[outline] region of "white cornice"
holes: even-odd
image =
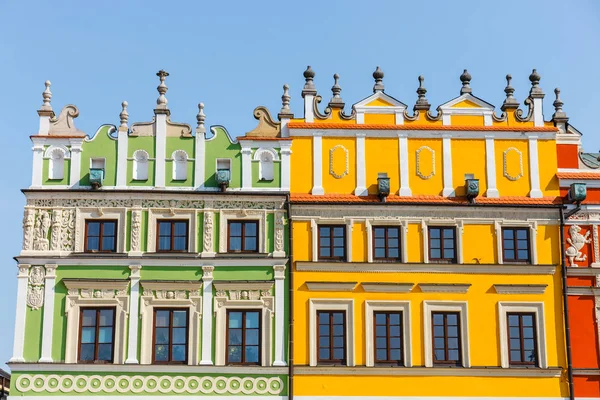
[[[304,366],[295,366],[294,371],[295,375],[324,375],[379,376],[461,376],[484,377],[488,376],[509,377],[537,377],[541,378],[554,377],[560,377],[562,373],[562,368],[512,368],[490,367],[452,368],[428,368],[424,367],[420,368],[396,368],[374,367],[349,367],[337,366],[333,367],[323,366],[312,367]]]
[[[521,140],[526,139],[530,136],[535,136],[540,140],[554,140],[556,136],[556,132],[520,131],[485,131],[487,130],[475,131],[445,130],[423,130],[395,129],[392,128],[388,129],[321,129],[323,137],[354,137],[367,134],[367,138],[371,137],[384,138],[397,138],[399,134],[405,135],[412,139],[439,139],[448,134],[453,139],[485,139],[491,137],[498,140]],[[290,136],[298,136],[313,137],[315,129],[311,128],[290,128]]]
[[[600,287],[573,287],[573,286],[567,288],[567,294],[570,295],[585,295],[596,296],[600,295]]]
[[[510,275],[553,275],[556,270],[556,265],[522,265],[500,264],[448,264],[414,263],[407,264],[395,263],[366,263],[320,262],[296,261],[296,271],[331,272],[353,272],[376,273],[393,273],[397,272],[412,273],[441,273],[464,274],[487,274]]]
[[[398,283],[376,282],[362,282],[361,285],[366,292],[394,293],[407,293],[411,291],[414,286],[414,283]]]
[[[582,268],[574,267],[567,267],[567,276],[592,276],[599,275],[600,273],[600,268],[590,268],[580,267]]]
[[[205,266],[224,267],[242,266],[250,268],[257,267],[284,265],[288,262],[288,258],[226,258],[228,259],[213,258],[181,257],[183,258],[169,257],[148,258],[142,257],[103,257],[99,255],[96,257],[79,257],[75,256],[67,257],[61,257],[43,256],[39,257],[31,256],[16,257],[18,263],[23,264],[41,265],[44,264],[56,264],[60,266],[111,266],[120,267],[134,265],[171,267],[184,267],[197,268]]]
[[[357,284],[357,282],[318,282],[312,281],[314,282],[305,282],[309,291],[332,291],[345,292],[349,292],[353,291]]]
[[[494,284],[494,288],[498,294],[543,294],[548,286],[544,284],[526,284],[522,285],[516,284]]]
[[[567,188],[571,186],[571,184],[576,183],[581,183],[581,182],[585,183],[587,188],[600,188],[600,179],[596,180],[590,179],[559,179],[559,184],[561,188]]]
[[[419,287],[423,293],[463,293],[461,294],[467,293],[472,284],[449,284],[443,283],[445,284],[437,283],[419,283]]]

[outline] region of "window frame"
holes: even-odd
[[[227,252],[235,254],[244,253],[259,253],[260,245],[260,225],[258,220],[249,220],[227,219]],[[231,243],[230,245],[231,237],[231,230],[230,228],[232,223],[239,223],[242,225],[241,240],[242,246],[242,250],[231,250]],[[245,238],[246,224],[254,224],[256,231],[256,250],[245,250]]]
[[[458,245],[457,237],[458,231],[456,226],[440,225],[428,225],[427,228],[428,257],[428,261],[432,263],[452,264],[456,264],[458,261]],[[444,245],[444,229],[453,229],[453,244],[454,256],[452,259],[443,257],[445,248]],[[432,239],[431,234],[432,229],[440,229],[440,254],[442,257],[438,258],[432,257],[431,253],[432,249],[431,242]]]
[[[84,246],[83,251],[86,253],[116,253],[118,248],[119,236],[119,223],[118,219],[85,219],[84,224]],[[104,235],[103,237],[104,225],[106,223],[115,223],[114,234],[114,250],[105,250],[101,249],[97,250],[88,250],[88,239],[89,223],[96,223],[100,224],[100,230],[98,238],[99,240],[99,248],[102,248],[103,241]]]
[[[225,365],[262,366],[262,347],[263,323],[262,321],[263,317],[262,309],[244,309],[228,308],[226,311],[226,324],[225,331],[226,335],[225,340]],[[238,312],[242,313],[242,344],[239,346],[242,347],[242,362],[233,362],[229,360],[229,346],[230,348],[229,339],[229,317],[231,312]],[[258,346],[258,362],[245,362],[245,344],[246,322],[246,313],[250,312],[257,312],[259,316],[258,319]]]
[[[383,366],[390,366],[381,364],[375,362],[375,324],[374,313],[379,311],[388,312],[398,312],[402,313],[402,327],[401,331],[402,349],[402,355],[403,363],[397,367],[411,367],[412,365],[411,313],[409,301],[379,300],[365,300],[365,321],[366,367]]]
[[[348,249],[347,244],[348,243],[347,236],[347,226],[344,224],[319,224],[317,228],[317,249],[318,253],[317,255],[318,261],[333,262],[347,262],[347,253]],[[333,245],[335,237],[333,233],[335,228],[342,228],[343,236],[343,249],[344,255],[340,257],[333,256],[325,257],[321,255],[321,228],[330,228],[330,233],[329,238],[330,242],[329,249],[332,255],[336,246]]]
[[[152,324],[152,351],[151,360],[153,365],[187,365],[189,360],[189,351],[190,345],[189,341],[190,323],[190,312],[189,308],[183,307],[154,307],[152,311],[153,315]],[[185,347],[185,359],[182,361],[172,361],[172,348],[173,344],[172,340],[173,332],[173,313],[176,311],[181,311],[186,313],[186,331],[185,336],[186,340]],[[168,355],[169,361],[156,361],[156,316],[158,311],[169,311],[169,332]]]
[[[371,227],[372,231],[372,258],[373,262],[391,262],[402,263],[402,236],[403,232],[402,226],[398,225],[376,225]],[[388,236],[388,229],[398,229],[398,237],[397,235],[398,245],[397,249],[398,251],[398,256],[395,258],[389,257]],[[385,257],[377,257],[376,254],[377,247],[376,246],[376,236],[375,231],[378,229],[385,229],[385,243],[384,248],[386,255]]]
[[[317,339],[317,365],[343,365],[347,364],[348,353],[347,344],[347,332],[348,328],[347,323],[347,315],[345,310],[330,310],[322,309],[316,311],[317,325],[316,323],[317,333],[316,331]],[[329,347],[330,355],[332,355],[335,348],[333,345],[334,334],[333,336],[333,313],[341,313],[343,317],[342,323],[343,349],[343,359],[337,359],[331,356],[327,359],[322,359],[320,356],[320,351],[321,347],[319,342],[321,337],[319,330],[320,325],[320,315],[325,313],[329,314]]]
[[[114,363],[115,357],[115,349],[116,345],[115,341],[116,337],[117,313],[116,307],[106,306],[85,306],[83,307],[79,307],[79,320],[78,322],[79,326],[77,352],[77,364],[110,364]],[[100,323],[99,325],[100,313],[103,310],[112,310],[113,312],[112,329],[111,346],[112,344],[111,356],[110,360],[98,360],[99,334]],[[87,310],[96,310],[94,352],[94,359],[89,361],[81,360],[82,337],[83,325],[83,313]]]
[[[184,253],[189,252],[190,226],[189,220],[185,219],[156,219],[156,228],[155,249],[157,253]],[[173,250],[174,245],[174,241],[176,237],[174,227],[176,223],[185,223],[186,227],[185,246],[185,250]],[[171,223],[170,246],[170,250],[164,250],[159,248],[160,240],[161,237],[160,232],[160,223]]]
[[[459,367],[463,365],[462,353],[461,317],[460,311],[439,311],[431,311],[431,316],[432,320],[431,329],[433,357],[432,362],[434,366],[454,366]],[[448,324],[447,321],[449,315],[455,315],[457,318],[458,349],[459,359],[455,361],[453,360],[448,360],[449,348]],[[445,360],[436,360],[435,355],[436,348],[435,343],[436,336],[434,331],[436,326],[434,321],[436,315],[443,315],[444,341],[444,353]]]
[[[502,258],[503,261],[515,264],[532,264],[532,256],[530,228],[526,227],[507,226],[501,228],[501,232]],[[520,231],[525,231],[526,235],[527,245],[527,259],[525,260],[518,258],[518,253],[519,249],[518,245],[517,232]],[[513,250],[516,257],[512,259],[506,258],[505,253],[506,249],[505,244],[505,232],[509,230],[513,231],[513,237],[512,241],[514,246]]]
[[[507,325],[508,350],[509,358],[509,365],[512,367],[538,367],[538,354],[536,320],[537,318],[536,313],[528,312],[509,312],[506,313]],[[510,316],[517,316],[519,320],[519,335],[520,349],[515,349],[514,351],[520,351],[521,360],[525,358],[524,340],[525,340],[523,333],[524,326],[523,326],[523,316],[531,316],[533,320],[532,326],[533,334],[535,361],[531,362],[527,361],[512,361],[512,351],[510,329],[511,328],[509,320]]]
[[[404,331],[404,317],[402,311],[388,310],[379,310],[377,311],[373,311],[373,330],[374,334],[373,336],[374,360],[374,365],[379,366],[404,366],[405,362],[404,357],[404,339],[403,335]],[[389,318],[391,314],[397,314],[399,317],[399,336],[398,336],[400,343],[400,360],[390,360],[391,342],[390,326]],[[377,315],[386,315],[386,334],[385,336],[387,352],[386,360],[377,360],[377,353],[378,349],[377,342],[378,337],[377,334]]]
[[[354,299],[318,299],[310,298],[309,303],[309,366],[318,366],[318,328],[317,311],[323,310],[328,311],[337,311],[342,310],[346,312],[346,366],[352,367],[355,366],[355,343],[354,320]]]
[[[506,301],[504,302],[498,302],[498,325],[500,341],[501,365],[502,368],[523,368],[523,366],[510,365],[509,342],[507,316],[510,313],[531,313],[535,314],[535,324],[537,355],[537,366],[529,366],[529,368],[535,368],[546,369],[548,368],[546,331],[545,326],[544,302],[514,302]]]
[[[443,311],[454,311],[460,313],[460,325],[461,359],[463,364],[457,367],[471,368],[471,364],[470,357],[468,315],[468,305],[466,301],[423,301],[423,308],[424,337],[425,357],[425,366],[430,367],[439,366],[433,363],[433,329],[432,312]]]

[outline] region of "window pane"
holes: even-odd
[[[246,331],[246,345],[259,345],[259,333],[258,329],[252,329]]]
[[[169,237],[159,237],[159,246],[158,250],[171,250],[171,238]]]
[[[112,359],[112,344],[99,344],[98,349],[98,360],[107,361],[113,360]]]
[[[399,336],[400,336],[400,326],[396,325],[397,326],[390,326],[390,336],[394,337]]]
[[[517,231],[517,239],[528,239],[527,230],[522,229]]]
[[[169,342],[169,328],[156,328],[155,331],[155,343],[158,344],[168,344]]]
[[[245,250],[248,251],[256,251],[257,249],[257,242],[256,237],[246,237],[245,240]]]
[[[83,344],[82,343],[80,352],[79,359],[83,361],[93,361],[94,359],[94,354],[95,348],[94,344]]]
[[[527,250],[519,250],[518,253],[518,258],[521,260],[527,260],[529,258],[529,254]]]
[[[247,313],[246,314],[246,328],[258,328],[259,326],[259,313],[257,312],[249,312]]]
[[[329,257],[331,256],[331,252],[329,247],[324,247],[326,248],[320,248],[320,254],[319,252],[320,257]]]
[[[376,336],[380,337],[385,336],[386,336],[387,332],[387,329],[385,325],[383,326],[377,326],[376,329]]]
[[[525,360],[524,361],[536,363],[536,356],[534,351],[532,350],[526,350],[524,353]]]
[[[519,350],[511,350],[510,353],[510,360],[516,362],[521,362],[521,354]]]
[[[503,243],[504,243],[504,248],[508,250],[513,250],[514,248],[514,241],[512,240],[507,240],[506,237]]]
[[[429,234],[430,238],[434,239],[438,238],[439,240],[440,236],[440,230],[435,228],[431,228],[429,231]]]
[[[458,338],[448,338],[448,348],[451,349],[457,349],[458,347]]]
[[[373,229],[374,233],[374,237],[377,238],[384,238],[385,236],[385,228],[375,228]]]
[[[398,313],[391,313],[389,316],[389,318],[390,324],[395,325],[399,324],[400,322],[400,314]]]
[[[229,327],[232,328],[242,328],[242,313],[240,312],[230,312],[229,315]]]
[[[242,330],[240,329],[230,329],[229,332],[229,345],[241,345],[242,343]]]
[[[333,359],[334,358],[336,360],[340,360],[344,359],[344,349],[339,349],[335,348],[333,353],[334,355]]]
[[[448,360],[454,361],[458,361],[459,359],[459,351],[457,350],[449,350],[448,353]]]
[[[329,325],[320,325],[319,328],[319,334],[322,335],[329,335]]]
[[[169,326],[170,312],[168,311],[163,310],[159,310],[157,311],[156,312],[156,326],[159,327],[167,327]]]
[[[431,258],[436,259],[440,259],[441,257],[441,251],[438,249],[431,249]]]
[[[454,238],[454,229],[452,228],[446,228],[443,230],[444,238]]]
[[[397,349],[393,349],[391,350],[390,351],[390,360],[397,361],[401,360],[402,359],[401,354],[401,350]]]
[[[508,317],[509,326],[518,326],[519,324],[519,315],[509,314]]]
[[[95,338],[96,328],[94,327],[85,327],[87,328],[82,328],[81,343],[95,343]]]
[[[330,358],[330,352],[328,348],[320,348],[319,351],[319,358],[322,359],[326,360]]]
[[[518,327],[510,327],[509,332],[510,337],[512,338],[516,338],[520,337],[520,331]]]
[[[248,236],[257,236],[257,224],[255,223],[246,223],[245,226],[245,235]]]
[[[333,314],[333,323],[336,324],[343,324],[344,314],[340,312],[336,312],[334,313]]]
[[[334,325],[333,330],[333,335],[336,336],[342,336],[343,334],[343,326],[341,325]]]
[[[385,247],[385,239],[383,238],[377,238],[379,239],[375,239],[375,247],[377,247],[381,248]]]
[[[114,314],[114,310],[110,309],[108,310],[100,310],[100,320],[99,322],[100,326],[112,326],[114,323],[113,318]]]
[[[376,350],[376,359],[379,361],[386,361],[387,359],[387,353],[385,349],[380,349]]]
[[[523,330],[523,337],[527,339],[533,338],[534,337],[533,332],[533,328],[529,327],[524,327]]]
[[[258,363],[259,356],[258,347],[254,346],[248,346],[250,347],[246,347],[245,358],[247,363]]]
[[[450,249],[454,248],[454,241],[453,239],[449,239],[445,238],[444,241],[444,248],[446,249]]]
[[[235,251],[241,251],[242,249],[242,241],[241,237],[230,237],[230,250]]]
[[[168,361],[168,346],[166,345],[156,345],[155,348],[155,360],[160,362],[164,361]]]
[[[522,319],[523,326],[528,326],[526,327],[533,326],[533,316],[531,315],[524,315],[523,314]]]
[[[516,338],[518,339],[510,339],[510,348],[513,350],[519,350],[520,348],[520,339]]]
[[[385,250],[384,248],[376,248],[375,251],[375,258],[384,258],[386,257]]]
[[[444,349],[445,347],[445,339],[442,337],[436,337],[434,340],[434,345],[435,349]]]
[[[88,237],[87,244],[87,249],[90,250],[99,250],[99,238],[95,237]]]
[[[392,337],[391,339],[390,337],[390,342],[389,347],[392,348],[400,348],[400,338],[395,337],[397,338]]]
[[[187,236],[187,223],[185,222],[175,222],[174,225],[174,231],[175,236]]]
[[[187,312],[185,311],[173,311],[173,326],[176,327],[183,327],[187,326]]]
[[[514,237],[514,231],[511,229],[505,229],[503,230],[504,238],[507,239],[511,239],[511,241]]]
[[[393,239],[388,238],[388,247],[398,247],[398,239],[396,238],[391,238]]]
[[[186,328],[174,328],[172,331],[172,343],[175,344],[186,344],[187,340],[186,336]]]
[[[99,328],[99,335],[98,342],[101,343],[112,343],[113,329],[112,327],[103,327]]]
[[[344,246],[344,239],[342,238],[336,238],[338,237],[334,238],[334,246],[336,247],[340,247]]]
[[[448,336],[451,337],[458,337],[458,331],[457,327],[454,327],[450,326],[447,328],[448,332]]]
[[[330,313],[319,313],[319,323],[322,324],[329,324]]]
[[[320,238],[320,246],[325,247],[329,247],[330,245],[330,238],[328,237],[324,237]]]
[[[388,228],[388,238],[397,238],[399,235],[399,229],[397,228]]]
[[[438,249],[442,246],[441,245],[440,239],[431,239],[430,242],[430,248],[434,249]]]
[[[115,250],[115,242],[114,237],[103,237],[102,242],[102,250],[105,251],[111,251]]]
[[[235,222],[231,222],[229,226],[229,232],[230,236],[236,236],[240,237],[242,234],[242,227],[241,223]]]
[[[185,361],[185,345],[173,345],[172,348],[172,361]]]
[[[160,222],[159,225],[159,236],[171,236],[171,223],[169,222]]]
[[[334,257],[344,257],[344,254],[345,250],[346,249],[337,247],[335,248],[334,249]]]
[[[241,346],[230,346],[228,352],[228,358],[229,362],[241,362],[242,360],[241,356],[242,354],[242,350]]]
[[[452,249],[445,249],[444,252],[444,258],[447,259],[453,259],[454,257],[454,250]]]
[[[442,361],[446,360],[445,359],[445,355],[444,350],[435,350],[434,352],[435,360]]]
[[[88,225],[88,236],[99,236],[100,232],[100,223],[96,222],[89,222]]]
[[[443,324],[443,314],[433,314],[433,322],[435,325],[439,325]]]
[[[186,250],[187,244],[187,238],[185,237],[175,237],[174,240],[174,246],[173,250],[179,251],[183,251]]]
[[[398,249],[389,249],[389,258],[399,258],[399,253]]]
[[[329,337],[320,337],[319,340],[319,347],[327,347],[327,349],[330,345],[330,341]]]
[[[83,314],[82,323],[83,326],[95,326],[96,324],[96,309],[86,309],[88,310],[83,310]]]
[[[524,350],[532,350],[535,348],[534,339],[524,339]]]
[[[504,253],[504,258],[508,259],[509,260],[514,260],[515,258],[515,254],[514,250],[505,250]]]
[[[334,237],[344,237],[344,231],[345,227],[334,227],[333,229],[333,233]]]
[[[113,222],[104,222],[103,225],[103,236],[114,236],[115,234],[115,223]]]
[[[321,237],[326,236],[326,237],[330,237],[330,228],[328,227],[320,227],[319,229],[319,233]]]
[[[342,337],[337,337],[337,336],[333,338],[333,347],[338,348],[343,348],[344,346],[344,338]],[[385,345],[385,340],[384,342],[384,347]],[[377,347],[382,347],[378,345]],[[377,339],[378,341],[381,339]]]

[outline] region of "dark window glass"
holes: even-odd
[[[523,262],[530,263],[530,257],[529,228],[502,228],[503,246],[503,261],[514,262]]]
[[[187,364],[187,358],[188,322],[188,309],[165,309],[155,308],[154,315],[153,360],[154,363],[176,363]]]
[[[374,312],[374,335],[375,363],[386,364],[402,365],[403,357],[402,318],[402,312]]]
[[[432,312],[433,364],[462,366],[460,327],[460,313],[454,312]]]
[[[188,221],[172,220],[157,221],[157,239],[156,250],[159,252],[167,252],[171,251],[184,252],[188,250]]]
[[[80,319],[79,352],[78,361],[84,363],[109,363],[113,362],[114,347],[115,315],[115,308],[82,308],[80,314]]]
[[[429,232],[429,260],[433,262],[456,263],[456,248],[455,227],[429,227],[428,234]]]
[[[400,261],[400,227],[385,227],[377,226],[373,228],[373,259],[376,261]]]
[[[322,364],[346,364],[346,316],[344,311],[317,311],[318,327],[318,362]]]
[[[519,366],[537,366],[537,341],[535,325],[535,313],[508,313],[507,318],[509,349],[509,355],[510,365]]]
[[[261,312],[253,310],[246,311],[228,310],[227,315],[227,364],[241,364],[260,365],[261,361]]]
[[[228,221],[228,252],[258,252],[258,221]]]
[[[111,220],[94,221],[90,220],[86,221],[85,240],[85,245],[84,252],[116,252],[116,233],[117,221]]]
[[[330,260],[345,261],[346,257],[346,226],[319,226],[319,260]]]

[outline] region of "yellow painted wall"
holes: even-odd
[[[464,225],[462,238],[463,242],[463,262],[466,264],[491,264],[497,262],[497,247],[495,227],[493,224],[481,225],[472,225]]]
[[[313,172],[312,167],[313,163],[312,148],[312,138],[308,137],[298,137],[293,139],[291,159],[291,193],[310,193],[313,186]]]
[[[556,172],[558,168],[557,161],[557,157],[556,142],[553,140],[538,140],[538,151],[540,163],[540,187],[545,196],[556,196],[560,195],[558,180],[556,177]]]
[[[453,164],[453,186],[457,196],[465,196],[465,174],[474,174],[475,178],[479,179],[480,191],[480,195],[484,195],[487,189],[486,166],[485,139],[479,139],[471,140],[463,139],[453,139],[451,142],[451,149]]]
[[[531,190],[530,181],[528,140],[495,140],[495,158],[496,166],[497,186],[500,196],[527,196]],[[522,156],[522,166],[523,176],[517,180],[513,181],[504,176],[504,152],[511,148],[516,149],[520,151]],[[512,150],[507,152],[507,162],[506,166],[508,174],[513,177],[519,176],[519,154]],[[539,160],[547,159],[549,155],[544,158],[539,153]]]
[[[367,187],[370,194],[378,194],[377,183],[377,177],[379,172],[386,172],[390,180],[390,193],[395,194],[398,192],[400,186],[399,169],[399,146],[398,139],[394,138],[385,139],[381,138],[366,138],[365,143],[366,167],[366,177]]]
[[[364,117],[364,123],[367,124],[376,124],[395,125],[395,115],[393,114],[365,114]]]
[[[458,126],[484,126],[484,116],[456,115],[451,115],[451,125]]]
[[[323,186],[325,189],[325,193],[339,193],[348,194],[353,193],[356,187],[356,144],[354,138],[341,138],[323,137],[322,141],[323,179]],[[339,180],[330,174],[330,150],[339,145],[343,146],[347,150],[348,158],[348,174]],[[334,152],[333,165],[335,172],[339,174],[345,170],[345,161],[344,152],[341,148],[337,148]],[[303,168],[308,169],[305,160]]]
[[[412,139],[408,138],[408,145],[409,184],[413,195],[441,195],[443,188],[443,162],[442,139],[437,139],[426,140],[422,139]],[[423,179],[417,175],[417,150],[425,146],[430,148],[434,151],[435,167],[435,172],[434,176],[428,179]],[[431,152],[427,150],[422,150],[419,157],[421,174],[428,176],[432,169],[431,156]]]

